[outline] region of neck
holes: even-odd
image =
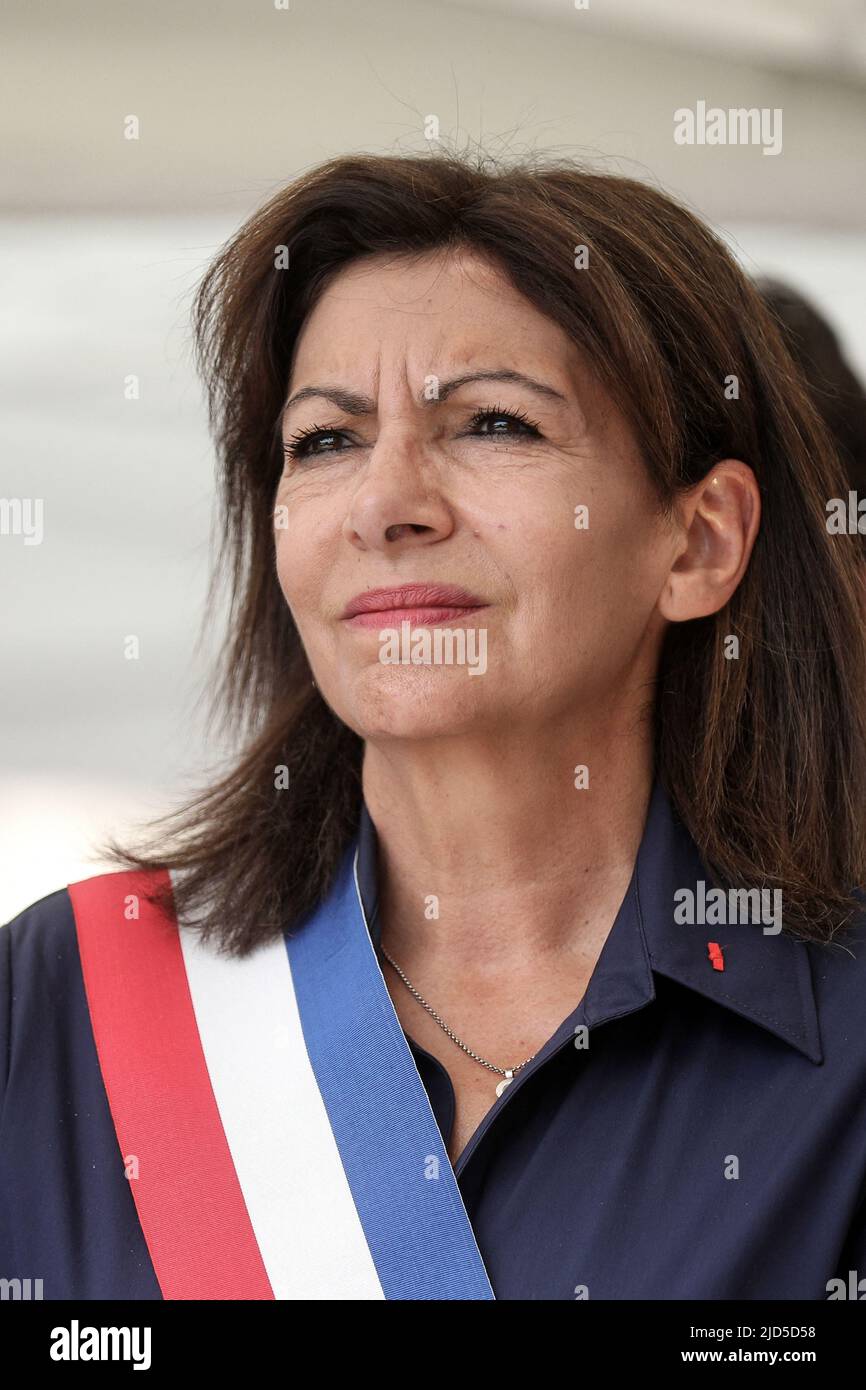
[[[364,799],[378,834],[380,878],[379,905],[383,945],[402,967],[433,971],[447,961],[449,973],[462,970],[477,980],[591,951],[608,931],[627,888],[643,832],[653,778],[651,732],[644,721],[624,728],[559,728],[530,734],[518,729],[490,740],[438,739],[427,744],[396,740],[366,745],[363,772]],[[589,787],[576,790],[574,768],[579,764],[589,767]]]

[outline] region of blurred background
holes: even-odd
[[[3,0],[2,97],[2,475],[0,498],[42,500],[41,543],[8,521],[0,534],[0,772],[0,923],[65,882],[99,871],[93,843],[140,822],[201,784],[223,752],[206,733],[201,699],[222,627],[201,625],[213,540],[213,457],[190,351],[188,316],[192,289],[219,245],[274,190],[327,157],[351,151],[420,152],[435,116],[443,141],[508,158],[543,150],[653,182],[685,201],[726,236],[750,273],[772,274],[803,292],[833,323],[851,365],[866,377],[866,179],[866,3],[855,0],[592,0],[585,8],[571,0],[287,0]],[[782,152],[765,156],[760,145],[680,145],[674,141],[674,111],[709,106],[781,109]]]

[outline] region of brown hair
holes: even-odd
[[[273,498],[283,465],[279,427],[294,346],[310,309],[334,275],[360,256],[471,248],[495,262],[525,297],[576,341],[634,429],[663,506],[726,456],[749,463],[762,491],[763,521],[748,569],[728,605],[712,617],[669,626],[663,646],[655,705],[656,771],[712,873],[729,885],[781,888],[788,933],[827,942],[850,918],[866,864],[860,804],[866,770],[866,654],[857,597],[856,545],[826,532],[825,504],[843,485],[838,458],[761,298],[719,239],[683,206],[643,183],[537,157],[508,168],[447,151],[414,157],[355,155],[333,159],[290,183],[246,222],[209,267],[197,294],[193,320],[220,465],[223,544],[220,563],[231,589],[231,628],[216,697],[245,750],[228,773],[166,819],[149,847],[130,850],[111,842],[113,857],[128,866],[178,868],[177,911],[239,956],[298,921],[326,895],[360,817],[362,741],[335,716],[314,687],[304,651],[276,578],[273,548]],[[739,659],[724,658],[727,635],[739,637]],[[575,247],[588,247],[588,268],[575,270]],[[278,790],[276,768],[289,771],[289,790]]]

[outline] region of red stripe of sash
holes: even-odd
[[[136,871],[104,874],[69,885],[89,1010],[102,1075],[124,1163],[136,1155],[139,1176],[129,1179],[144,1237],[164,1299],[265,1300],[274,1297],[251,1224],[219,1114],[198,1031],[176,921],[169,921],[147,901],[147,893],[168,880],[168,873],[145,874]],[[138,899],[138,920],[124,916],[131,897]]]

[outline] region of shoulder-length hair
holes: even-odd
[[[865,875],[862,797],[866,781],[866,671],[856,538],[828,535],[825,504],[844,487],[834,446],[761,298],[720,239],[677,201],[640,182],[537,157],[507,168],[447,151],[418,157],[351,155],[319,165],[276,194],[223,247],[198,288],[192,319],[219,460],[222,546],[218,569],[231,588],[230,628],[216,689],[217,705],[243,748],[229,772],[155,825],[156,833],[134,850],[109,842],[111,858],[131,868],[176,868],[175,908],[230,953],[241,955],[297,923],[326,896],[360,818],[362,740],[328,708],[317,688],[274,569],[274,496],[283,466],[280,427],[293,351],[306,317],[334,276],[356,259],[370,254],[415,255],[465,246],[489,257],[533,305],[561,327],[582,351],[633,429],[663,509],[726,456],[747,461],[759,481],[763,516],[750,564],[727,606],[712,616],[668,627],[653,702],[656,772],[712,874],[727,884],[782,889],[786,932],[826,943],[851,919]],[[739,641],[739,656],[730,660],[730,637]]]

